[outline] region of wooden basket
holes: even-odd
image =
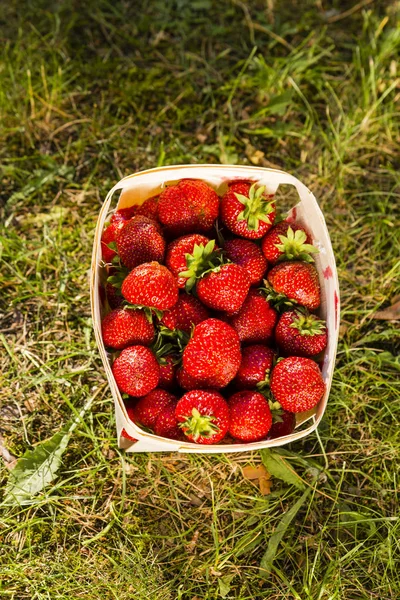
[[[91,269],[90,290],[93,325],[97,343],[115,403],[117,434],[120,447],[132,452],[177,451],[181,452],[206,453],[238,452],[279,446],[305,437],[316,429],[325,411],[331,385],[337,347],[340,313],[339,287],[335,261],[329,236],[324,217],[314,196],[308,188],[292,175],[282,171],[257,167],[222,165],[183,165],[156,168],[136,173],[122,179],[108,194],[100,212],[95,233]],[[103,343],[101,333],[101,319],[104,315],[104,308],[101,301],[100,289],[102,278],[101,253],[101,236],[110,211],[110,207],[114,194],[120,193],[116,209],[123,208],[142,203],[148,198],[159,194],[166,185],[184,178],[202,179],[218,191],[226,182],[236,180],[250,180],[266,186],[267,192],[274,195],[280,184],[290,184],[296,188],[300,201],[289,213],[287,219],[306,226],[319,250],[315,260],[321,286],[321,304],[319,315],[326,320],[328,332],[328,343],[325,353],[322,368],[322,374],[326,387],[326,392],[317,407],[307,413],[302,413],[297,416],[296,430],[290,435],[276,439],[251,443],[244,443],[209,445],[202,445],[163,438],[143,431],[129,419],[123,401],[112,374],[110,360]]]

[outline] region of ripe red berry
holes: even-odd
[[[162,409],[157,418],[154,427],[154,433],[159,436],[180,441],[184,441],[186,439],[181,428],[180,429],[176,415],[176,408],[177,402],[175,400],[170,402]]]
[[[157,262],[151,262],[140,265],[131,271],[124,281],[121,289],[123,296],[132,304],[163,310],[171,308],[178,301],[178,286],[175,278],[165,266],[161,265]]]
[[[203,387],[206,388],[211,388],[212,386],[206,377],[197,378],[193,376],[188,374],[182,366],[176,372],[176,377],[178,385],[182,388],[186,390],[190,390],[199,389]]]
[[[266,346],[262,345],[254,345],[243,348],[242,352],[242,359],[240,367],[234,381],[238,390],[247,389],[252,389],[266,385],[269,380],[269,374],[272,368],[273,362],[275,355],[274,351]]]
[[[311,314],[304,314],[296,310],[289,310],[281,315],[275,331],[275,339],[280,349],[285,355],[308,356],[313,356],[318,354],[324,350],[327,344],[327,330],[324,321],[315,315]]]
[[[241,307],[248,293],[250,286],[250,279],[245,269],[238,265],[233,263],[229,263],[221,266],[206,274],[198,281],[196,289],[198,297],[206,306],[215,310],[226,312],[230,314],[237,312]]]
[[[225,387],[235,376],[240,366],[241,358],[239,339],[234,329],[227,324],[217,319],[208,319],[195,327],[193,336],[184,350],[182,362],[184,370],[190,375],[200,381],[203,380],[205,385],[217,388]]]
[[[183,236],[175,240],[168,244],[165,259],[165,264],[177,279],[179,288],[184,288],[187,280],[185,277],[179,277],[179,274],[187,269],[186,256],[187,254],[192,255],[195,245],[200,246],[206,246],[210,240],[205,236],[198,234],[191,234],[189,235]]]
[[[144,346],[136,345],[124,349],[112,365],[112,369],[115,380],[119,390],[130,395],[135,397],[144,396],[157,386],[159,379],[159,365],[154,355],[150,349]]]
[[[159,381],[158,386],[163,389],[170,390],[174,388],[175,382],[175,377],[176,367],[174,363],[174,359],[172,355],[168,355],[163,357],[163,362],[160,363],[160,368]]]
[[[113,222],[103,231],[101,239],[102,259],[107,263],[111,263],[113,259],[117,254],[116,250],[109,247],[109,243],[115,245],[118,232],[122,229],[125,224],[123,220],[118,222]]]
[[[221,201],[221,219],[223,224],[235,234],[241,237],[252,239],[259,239],[270,229],[274,221],[276,212],[275,205],[270,196],[265,193],[265,186],[260,186],[246,182],[233,182],[229,187]]]
[[[230,397],[228,402],[231,416],[229,431],[230,435],[236,439],[245,442],[255,442],[266,438],[272,424],[272,415],[267,401],[263,395],[257,392],[247,390],[236,393]]]
[[[147,346],[154,340],[154,326],[150,323],[143,310],[134,310],[126,308],[117,308],[108,314],[102,321],[102,335],[104,344],[109,347],[120,350],[132,345],[139,344]]]
[[[244,239],[235,238],[224,243],[224,253],[228,259],[244,268],[250,277],[250,285],[258,285],[261,281],[267,268],[267,262],[260,248],[254,242]]]
[[[268,439],[275,439],[289,435],[294,431],[296,423],[296,419],[295,414],[290,412],[281,410],[278,419],[273,423],[268,435]]]
[[[155,197],[148,198],[143,204],[138,206],[136,212],[137,215],[142,215],[154,220],[154,221],[158,221],[158,204],[159,196],[153,196]]]
[[[275,264],[281,259],[292,260],[294,259],[311,261],[310,253],[316,253],[318,249],[313,246],[311,237],[306,230],[302,226],[292,223],[286,221],[282,221],[269,230],[263,239],[261,246],[265,257],[271,264]]]
[[[271,340],[278,317],[276,310],[268,303],[261,291],[251,289],[242,307],[239,312],[228,319],[229,324],[235,329],[242,343],[251,344],[264,343]]]
[[[268,281],[275,292],[283,294],[288,298],[309,309],[314,310],[320,306],[320,287],[318,275],[315,267],[308,263],[295,261],[291,262],[286,261],[276,265],[268,274]]]
[[[175,412],[178,421],[181,425],[182,430],[187,438],[191,441],[201,444],[214,444],[222,440],[225,436],[229,427],[229,408],[224,398],[217,392],[213,390],[193,390],[188,392],[178,401]]]
[[[272,393],[275,398],[281,405],[284,410],[295,413],[307,411],[315,407],[321,399],[325,391],[325,385],[318,365],[312,360],[308,358],[298,357],[292,356],[279,361],[272,371],[270,386]]]
[[[212,227],[215,220],[218,216],[219,206],[219,199],[217,194],[209,185],[202,181],[197,180],[183,179],[177,184],[166,188],[161,194],[159,198],[158,209],[158,216],[160,221],[165,227],[170,234],[181,235],[185,233],[198,232],[208,232]]]
[[[124,300],[123,296],[122,296],[120,288],[115,287],[111,283],[107,283],[105,287],[106,295],[110,308],[113,309],[120,307]]]
[[[168,404],[172,402],[176,403],[177,399],[175,396],[162,389],[156,388],[143,397],[139,399],[133,408],[133,419],[136,424],[153,429],[156,423],[158,417],[162,411]]]
[[[165,248],[166,245],[159,226],[156,222],[142,215],[136,215],[126,223],[118,233],[116,241],[119,256],[123,264],[130,269],[147,262],[154,261],[162,262],[164,258]]]
[[[178,329],[190,333],[192,328],[209,317],[209,311],[202,305],[198,299],[185,293],[181,293],[176,304],[172,308],[167,311],[165,311],[161,319],[161,323],[172,330]]]

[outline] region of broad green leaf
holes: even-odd
[[[294,485],[300,489],[304,489],[304,485],[301,479],[278,452],[268,449],[263,449],[261,452],[262,461],[268,472],[273,476],[286,482],[286,483]]]
[[[225,598],[227,597],[230,591],[230,584],[235,575],[228,575],[218,579],[219,591],[219,593],[220,597]]]
[[[29,503],[30,499],[40,491],[53,480],[62,462],[62,456],[68,444],[70,433],[71,423],[64,427],[49,440],[33,449],[26,451],[24,455],[19,459],[15,468],[11,471],[5,493],[3,504],[8,505],[20,505]]]
[[[265,576],[270,574],[273,562],[276,556],[279,545],[283,537],[289,526],[306,500],[312,490],[311,487],[306,489],[306,490],[301,497],[283,516],[274,532],[271,536],[269,540],[267,549],[260,562],[260,573]]]
[[[94,399],[100,391],[101,387],[92,397],[88,399],[84,406],[76,417],[68,423],[50,439],[31,450],[26,451],[24,455],[19,459],[15,467],[11,472],[8,480],[2,505],[14,506],[15,505],[29,505],[32,501],[33,497],[44,489],[47,485],[53,481],[62,462],[62,456],[67,446],[72,433],[84,415],[90,407]]]

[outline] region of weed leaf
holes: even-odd
[[[260,562],[260,572],[262,576],[269,575],[280,543],[286,531],[310,493],[312,489],[311,487],[306,489],[306,490],[296,503],[284,514],[274,532],[271,536],[269,540],[267,549]]]
[[[295,486],[300,489],[304,490],[304,485],[301,479],[287,463],[281,455],[276,452],[269,449],[263,449],[261,452],[262,461],[268,472],[273,476]]]
[[[32,450],[28,450],[18,461],[9,478],[3,502],[6,505],[24,505],[29,504],[32,497],[44,489],[54,478],[61,464],[63,454],[68,444],[71,430],[71,423],[69,423],[58,432],[49,440],[39,445]]]

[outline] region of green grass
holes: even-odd
[[[15,457],[52,436],[94,395],[92,408],[73,433],[57,479],[28,505],[20,508],[3,507],[0,519],[0,593],[9,600],[125,599],[266,598],[284,600],[398,600],[400,592],[398,489],[400,340],[398,322],[374,320],[374,312],[390,305],[399,293],[399,86],[398,61],[400,38],[398,3],[303,2],[186,0],[57,2],[15,1],[3,5],[0,17],[1,58],[0,73],[1,256],[0,281],[0,410],[1,444]],[[92,334],[88,292],[88,274],[94,226],[104,195],[122,175],[161,164],[213,162],[257,163],[292,171],[313,190],[325,213],[338,264],[343,312],[337,364],[329,405],[318,433],[289,446],[285,459],[313,489],[284,534],[269,577],[259,572],[260,561],[283,515],[303,494],[297,487],[274,478],[271,496],[262,496],[256,485],[243,478],[241,467],[262,462],[258,453],[221,456],[127,455],[117,449],[111,398]],[[5,460],[0,469],[5,485],[9,471]]]

